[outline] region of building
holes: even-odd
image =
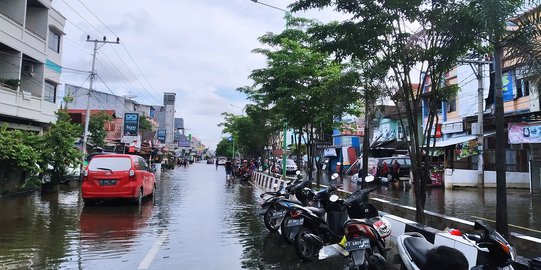
[[[175,125],[175,116],[174,118],[175,110],[175,101],[176,93],[164,93],[164,100],[163,107],[159,108],[155,113],[159,125],[158,128],[158,140],[163,144],[167,144],[172,146],[174,141]]]
[[[7,123],[9,127],[39,132],[43,132],[51,123],[56,121],[57,97],[57,88],[60,83],[62,46],[66,18],[52,8],[50,0],[2,0],[0,6],[0,124]]]

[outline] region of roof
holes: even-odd
[[[463,136],[452,138],[442,141],[438,141],[435,143],[435,147],[444,147],[461,143],[471,140],[477,139],[479,137],[476,135],[466,135],[464,136]],[[495,135],[495,131],[488,131],[483,134],[483,137],[487,137]]]
[[[104,112],[110,115],[111,116],[116,118],[115,111],[116,110],[90,110],[90,114],[93,115],[97,114],[101,112]],[[69,109],[66,111],[70,114],[86,114],[86,110],[84,109]]]
[[[381,142],[377,142],[370,148],[375,149],[407,149],[407,146],[408,142],[406,141],[399,141],[395,139],[393,140],[385,141]]]

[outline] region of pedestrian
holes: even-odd
[[[389,171],[388,165],[387,165],[386,161],[383,161],[382,166],[380,173],[380,177],[388,177]]]
[[[267,171],[269,168],[268,161],[269,160],[265,159],[263,164],[262,167],[262,171],[265,172],[269,172]]]
[[[228,159],[225,164],[226,180],[230,180],[232,178],[231,174],[232,176],[232,163],[230,159]]]
[[[216,171],[218,168],[218,159],[216,159],[215,161]]]
[[[392,167],[392,181],[396,180],[399,181],[400,171],[400,165],[396,159],[395,159],[393,164]]]

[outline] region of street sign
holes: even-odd
[[[123,135],[126,136],[136,136],[138,135],[139,121],[139,114],[137,113],[125,113],[124,118],[124,126]]]
[[[334,148],[334,147],[331,142],[316,142],[316,150],[320,150],[328,148]]]

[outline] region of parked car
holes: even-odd
[[[406,156],[398,156],[396,157],[388,157],[378,158],[377,163],[377,171],[375,176],[378,178],[383,177],[387,177],[387,175],[381,175],[382,170],[384,161],[386,163],[390,174],[392,169],[392,165],[396,159],[399,165],[400,163],[400,171],[399,176],[402,177],[409,177],[410,172],[411,168],[411,162],[410,157]]]
[[[129,199],[133,200],[140,205],[144,196],[154,196],[156,188],[154,174],[143,158],[137,155],[115,154],[108,154],[106,155],[97,155],[92,158],[89,163],[83,174],[83,180],[81,189],[83,201],[87,204],[93,204],[96,200],[111,199]]]
[[[290,159],[286,159],[286,174],[295,174],[298,169],[296,164],[294,161]],[[276,171],[277,173],[281,173],[282,171],[282,159],[277,159],[276,162]]]

